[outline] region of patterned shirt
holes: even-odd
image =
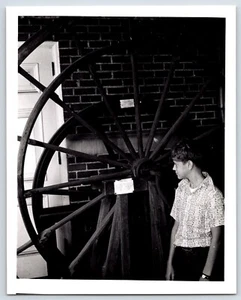
[[[184,179],[180,182],[176,191],[174,203],[171,211],[171,215],[178,223],[178,228],[175,236],[174,245],[184,247],[206,247],[211,245],[211,228],[214,227],[224,225],[224,199],[222,193],[215,187],[211,178],[207,173],[203,173],[205,178],[199,187],[191,190],[188,179]]]

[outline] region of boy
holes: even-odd
[[[176,190],[175,198],[171,212],[171,215],[175,221],[171,234],[171,238],[169,256],[167,264],[166,280],[184,280],[189,281],[208,280],[212,279],[212,275],[219,248],[220,248],[224,224],[224,201],[222,193],[214,186],[212,179],[207,173],[202,172],[200,164],[201,156],[191,143],[187,141],[181,141],[172,151],[172,158],[174,165],[173,169],[180,181]]]

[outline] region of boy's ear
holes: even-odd
[[[191,170],[192,169],[194,164],[193,163],[191,160],[188,160],[187,163],[188,165],[188,169]]]

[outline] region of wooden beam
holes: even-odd
[[[154,279],[161,279],[165,271],[164,268],[164,257],[162,241],[161,236],[161,219],[159,211],[160,209],[160,201],[156,188],[155,183],[151,181],[149,181],[149,196],[150,216],[151,232],[152,254],[152,272]]]
[[[120,255],[120,232],[119,215],[120,213],[119,209],[119,205],[116,205],[113,219],[109,241],[107,253],[105,262],[102,269],[103,278],[107,278],[112,279],[116,276],[115,272],[117,267],[119,255]]]
[[[129,231],[128,204],[128,197],[127,193],[122,195],[117,195],[116,205],[118,206],[119,212],[119,219],[120,227],[119,225],[120,238],[121,258],[121,265],[122,279],[126,279],[130,278],[131,273],[130,264],[130,240]]]
[[[101,261],[102,246],[104,245],[99,241],[99,238],[97,238],[94,243],[93,246],[90,264],[92,271],[93,274],[98,277],[101,276],[102,271],[101,266],[102,262]],[[97,222],[96,230],[98,230],[103,222],[104,219],[110,210],[111,206],[111,204],[110,197],[106,196],[105,198],[101,200],[101,202],[98,219]]]
[[[111,220],[111,219],[113,216],[115,206],[112,207],[112,208],[106,216],[103,221],[101,225],[94,233],[88,241],[81,251],[77,256],[71,263],[69,266],[69,270],[71,275],[73,275],[75,272],[78,265],[85,255],[89,250],[97,238],[102,234],[104,230],[107,226]]]

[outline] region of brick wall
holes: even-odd
[[[168,75],[173,53],[180,55],[180,60],[176,67],[158,126],[159,133],[165,132],[196,95],[206,80],[215,70],[224,68],[224,34],[225,24],[223,19],[212,19],[152,18],[95,18],[85,17],[63,18],[19,17],[19,41],[26,40],[34,33],[48,24],[55,22],[59,22],[63,25],[61,29],[50,36],[49,40],[59,41],[61,70],[63,70],[80,57],[94,50],[113,45],[118,41],[127,41],[131,38],[137,42],[136,53],[139,93],[141,102],[141,111],[142,127],[144,135],[148,135],[158,102],[161,96]],[[133,86],[130,57],[129,52],[118,49],[112,54],[103,55],[95,61],[94,67],[112,107],[114,108],[128,133],[134,135],[136,127],[133,108],[121,109],[119,100],[133,98]],[[95,83],[86,66],[82,67],[74,72],[62,85],[64,102],[70,105],[73,110],[78,111],[90,105],[101,101],[101,96]],[[192,110],[184,127],[195,135],[220,122],[219,83],[215,82],[211,84]],[[69,180],[110,171],[112,167],[98,163],[86,163],[75,157],[68,157]],[[89,121],[95,126],[101,126],[108,133],[118,136],[118,131],[115,124],[105,110],[100,110],[98,116]],[[89,134],[87,130],[81,126],[76,126],[71,132],[74,139],[80,139]],[[69,118],[68,112],[64,112],[65,119]]]

